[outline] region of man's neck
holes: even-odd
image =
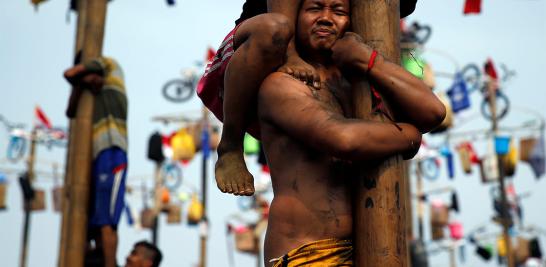
[[[334,63],[331,57],[331,52],[327,51],[318,51],[309,53],[301,52],[300,53],[301,57],[303,60],[317,69],[321,68],[328,69],[334,65]]]

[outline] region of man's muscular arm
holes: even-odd
[[[286,55],[286,61],[284,65],[279,68],[279,71],[286,73],[295,77],[318,89],[320,86],[320,77],[316,70],[302,59],[300,57],[296,50],[295,39],[293,36],[288,45]],[[268,12],[273,13],[281,13],[289,19],[289,24],[291,28],[291,32],[295,32],[295,27],[299,8],[301,4],[301,0],[267,0]]]
[[[314,149],[324,151],[335,157],[348,160],[371,160],[380,159],[397,154],[415,153],[420,144],[421,134],[414,126],[404,123],[398,123],[400,129],[391,123],[376,122],[345,118],[340,114],[334,112],[325,104],[314,98],[309,88],[288,75],[277,72],[269,76],[261,86],[259,94],[259,113],[260,119],[277,126],[282,131]]]
[[[400,66],[386,60],[381,55],[377,55],[373,69],[368,72],[368,63],[373,50],[367,45],[363,41],[359,36],[353,33],[347,33],[342,39],[338,40],[332,49],[334,58],[337,64],[349,75],[364,75],[368,74],[377,91],[381,94],[388,104],[396,121],[406,122],[414,124],[423,134],[433,129],[443,121],[446,112],[444,106],[425,84],[419,79],[408,72]]]

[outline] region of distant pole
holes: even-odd
[[[208,227],[207,204],[207,169],[209,155],[206,154],[211,152],[205,152],[203,148],[202,151],[203,155],[202,160],[202,184],[201,188],[202,192],[203,210],[203,216],[200,226],[205,229],[201,229],[200,238],[200,267],[206,267],[207,244],[208,232]],[[209,135],[209,122],[208,117],[209,112],[207,108],[203,106],[202,131],[202,136],[205,134]],[[203,142],[208,140],[203,140],[201,147],[209,146],[210,145]]]
[[[68,164],[72,171],[72,176],[69,191],[70,202],[68,213],[68,237],[66,241],[64,254],[63,267],[80,266],[84,266],[84,258],[86,247],[87,233],[89,196],[92,155],[92,125],[94,97],[91,92],[84,90],[79,100],[76,116],[71,128],[71,133],[73,137],[71,141],[73,150],[70,154]],[[102,51],[106,13],[106,0],[93,0],[88,2],[85,6],[86,10],[86,18],[82,49],[82,62],[100,56]]]
[[[162,184],[162,180],[160,174],[161,164],[156,162],[154,178],[155,182],[154,191],[154,207],[153,211],[154,219],[153,217],[152,236],[152,244],[156,245],[157,247],[158,243],[158,240],[159,222],[158,218],[160,214],[162,204],[160,199],[160,195],[159,188],[160,190]]]
[[[68,145],[65,163],[65,173],[62,197],[62,212],[61,233],[59,250],[58,261],[58,267],[65,267],[65,256],[67,248],[66,248],[69,226],[69,212],[71,203],[70,190],[73,176],[73,171],[72,164],[70,164],[70,160],[74,157],[74,141],[75,137],[73,129],[74,129],[74,119],[69,119],[69,128]],[[85,27],[86,16],[86,7],[87,1],[83,0],[77,0],[77,13],[76,40],[75,45],[74,58],[76,57],[79,51],[81,51],[83,44],[83,39]]]
[[[20,267],[27,267],[27,257],[29,233],[31,216],[31,206],[32,200],[27,200],[25,197],[24,202],[24,221],[23,236],[21,252],[20,259]],[[36,129],[37,128],[33,127],[30,138],[31,138],[30,154],[27,163],[27,173],[29,181],[28,182],[32,185],[34,178],[34,165],[35,161],[36,141]]]
[[[457,267],[456,261],[455,252],[456,247],[455,244],[451,244],[451,246],[449,248],[450,265],[450,267]]]
[[[503,235],[506,246],[507,252],[507,267],[515,267],[515,263],[514,258],[512,247],[512,242],[509,235],[509,222],[510,220],[508,212],[508,205],[505,186],[505,177],[504,172],[503,161],[501,157],[497,156],[497,160],[499,176],[499,185],[501,197],[501,221],[503,229]],[[498,134],[498,120],[496,112],[496,92],[497,88],[493,85],[493,81],[488,81],[486,85],[488,90],[488,96],[489,104],[491,115],[492,127],[492,131],[495,136]]]
[[[406,229],[406,199],[407,173],[402,156],[396,156],[379,163],[364,162],[357,172],[353,210],[355,258],[355,266],[396,266],[404,267],[408,266],[408,257]],[[353,30],[363,38],[367,44],[380,52],[387,60],[398,63],[400,59],[399,17],[399,0],[386,1],[382,0],[352,0],[352,22]],[[368,82],[364,80],[353,86],[353,95],[356,118],[370,119],[371,109],[371,94]]]
[[[424,223],[423,221],[424,213],[423,196],[424,198],[422,172],[421,161],[417,161],[416,175],[417,177],[417,194],[418,204],[417,208],[418,218],[418,233],[420,241],[424,240]]]

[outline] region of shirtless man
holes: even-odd
[[[258,94],[258,111],[263,143],[271,170],[274,198],[271,204],[269,222],[266,237],[264,258],[266,266],[352,266],[352,231],[351,182],[350,161],[380,160],[397,154],[410,158],[418,151],[422,133],[429,131],[441,122],[445,115],[445,108],[425,84],[399,66],[387,61],[380,55],[373,57],[374,52],[355,33],[345,33],[350,27],[350,0],[304,0],[297,17],[296,42],[300,56],[317,70],[323,83],[319,91],[284,73],[278,72],[271,74],[263,83]],[[389,106],[397,123],[349,119],[353,113],[350,103],[351,79],[366,75]]]
[[[316,69],[303,60],[296,49],[294,38],[294,32],[298,10],[302,0],[246,0],[243,9],[241,16],[236,22],[236,26],[225,38],[212,61],[208,66],[197,87],[197,93],[204,103],[224,124],[220,143],[218,149],[218,160],[215,167],[215,176],[218,188],[223,192],[238,195],[252,195],[254,191],[253,177],[248,171],[244,161],[243,150],[243,138],[246,131],[259,139],[260,135],[256,122],[256,100],[259,86],[268,75],[277,70],[288,74],[318,89],[322,83]],[[402,0],[400,7],[401,16],[408,16],[415,8],[416,0]]]

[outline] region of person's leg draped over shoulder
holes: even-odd
[[[256,119],[256,100],[258,88],[267,75],[275,71],[284,61],[287,46],[292,36],[292,32],[285,17],[279,14],[262,14],[241,22],[226,38],[213,63],[208,66],[206,73],[200,82],[198,90],[203,101],[224,123],[222,135],[218,150],[219,158],[216,165],[215,174],[218,187],[222,192],[233,193],[237,195],[250,195],[254,193],[253,177],[247,170],[243,154],[243,138],[246,130],[259,139],[259,131],[256,125],[249,127]],[[224,98],[219,101],[216,95],[204,92],[216,90]]]

